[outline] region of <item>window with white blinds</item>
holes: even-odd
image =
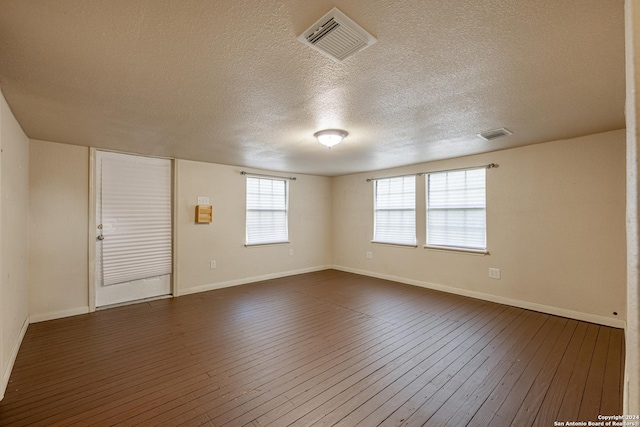
[[[416,234],[415,193],[416,177],[412,176],[398,177],[374,180],[374,242],[407,245],[416,245]]]
[[[436,246],[465,249],[480,250],[486,250],[486,168],[434,173],[428,174],[427,183],[427,246]]]
[[[246,184],[246,245],[254,245],[280,243],[288,243],[288,184],[286,180],[252,177],[248,176]]]
[[[101,221],[103,229],[102,256],[103,285],[105,286],[169,274],[172,272],[172,229],[171,160],[157,159],[134,156],[112,155],[105,154],[102,159],[101,170]]]

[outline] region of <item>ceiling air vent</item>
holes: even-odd
[[[334,8],[326,14],[298,37],[300,41],[328,56],[335,61],[341,62],[346,58],[363,49],[373,44],[377,41],[374,37],[337,9],[338,8]]]
[[[478,134],[478,136],[488,141],[489,141],[502,137],[507,136],[512,134],[512,132],[505,128],[497,128],[499,129],[495,129],[483,132]]]

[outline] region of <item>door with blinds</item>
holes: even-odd
[[[172,255],[172,169],[170,160],[97,151],[96,156],[96,303],[98,307],[171,294]]]

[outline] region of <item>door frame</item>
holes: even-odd
[[[96,258],[97,254],[96,245],[96,232],[97,228],[96,213],[96,202],[97,198],[96,189],[96,168],[97,151],[110,152],[122,154],[171,160],[172,184],[171,192],[172,198],[172,271],[170,283],[170,293],[169,297],[178,297],[178,292],[177,279],[178,275],[177,268],[178,264],[177,247],[178,235],[177,231],[178,209],[177,203],[178,173],[178,167],[179,163],[176,159],[158,156],[146,156],[113,150],[103,149],[98,149],[94,147],[89,147],[89,210],[88,233],[88,300],[89,312],[96,312]]]

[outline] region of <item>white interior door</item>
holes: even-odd
[[[165,295],[171,293],[172,245],[172,205],[171,160],[96,151],[96,218],[97,222],[96,239],[96,306],[98,307]]]

